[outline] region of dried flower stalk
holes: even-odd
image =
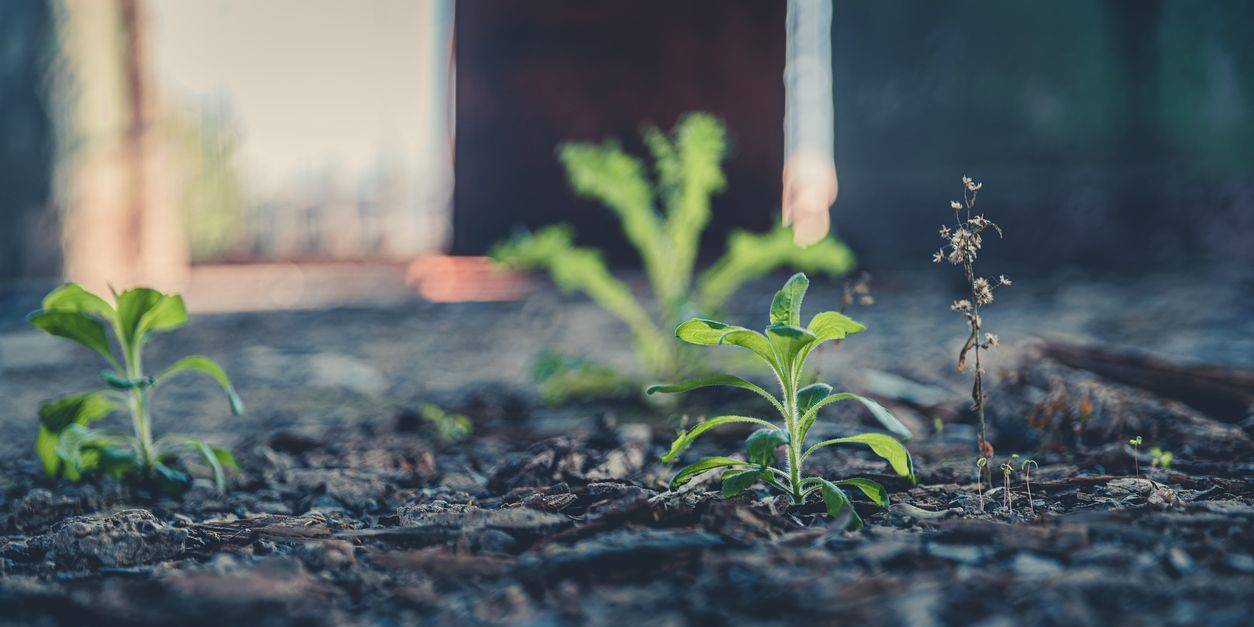
[[[973,408],[978,418],[978,448],[980,457],[986,460],[983,466],[991,472],[990,464],[994,451],[987,438],[985,415],[984,370],[981,363],[981,353],[997,346],[1000,339],[994,334],[983,331],[981,308],[993,302],[995,289],[1013,284],[1005,275],[999,275],[995,281],[976,274],[975,263],[982,246],[985,232],[991,230],[1001,237],[1001,228],[981,214],[973,214],[977,196],[983,184],[963,175],[963,202],[949,201],[954,215],[954,224],[940,227],[939,234],[945,242],[932,258],[936,264],[945,261],[962,268],[968,286],[969,297],[953,301],[951,310],[959,312],[967,323],[969,334],[958,355],[957,364],[958,371],[965,371],[969,353],[973,359],[975,368],[972,394]]]

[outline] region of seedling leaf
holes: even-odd
[[[888,435],[872,433],[825,440],[810,447],[803,455],[803,459],[807,458],[818,449],[828,446],[839,444],[862,444],[867,446],[877,455],[888,461],[898,475],[915,480],[911,458],[906,448],[899,442]]]
[[[759,477],[763,471],[759,469],[751,469],[747,470],[733,470],[725,472],[722,477],[722,493],[725,498],[730,498],[738,495],[758,481]]]
[[[886,489],[880,484],[874,481],[863,478],[851,478],[834,482],[837,486],[854,487],[858,489],[871,500],[881,507],[888,508],[889,502]]]
[[[772,301],[770,311],[770,322],[775,325],[800,326],[800,315],[802,303],[809,284],[808,278],[802,273],[795,273],[775,295]]]
[[[747,458],[750,462],[765,467],[775,462],[775,448],[785,445],[789,442],[789,437],[786,431],[776,428],[758,429],[746,439],[746,448]]]
[[[200,372],[211,377],[220,385],[227,395],[232,413],[237,415],[243,412],[244,408],[241,400],[236,393],[225,371],[211,358],[201,355],[194,355],[180,359],[160,374],[156,379],[156,384],[160,385],[174,375],[184,372]]]
[[[734,387],[751,391],[771,401],[782,413],[783,409],[769,392],[757,385],[737,376],[726,374],[721,374],[687,380],[672,384],[657,384],[649,386],[645,389],[646,396],[658,393],[680,393],[700,388],[718,386]]]
[[[672,443],[670,451],[661,458],[663,462],[673,462],[677,456],[687,449],[695,439],[706,431],[715,427],[732,423],[749,423],[756,424],[771,428],[776,428],[773,424],[761,419],[743,416],[728,415],[710,419],[695,426],[691,431],[681,432]]]
[[[842,514],[847,511],[850,517],[848,525],[857,528],[863,527],[863,522],[846,495],[838,486],[824,479],[820,479],[822,497],[829,515],[835,519],[839,520]]]
[[[671,480],[669,489],[673,491],[688,483],[697,475],[717,468],[750,466],[749,462],[728,457],[708,457],[680,470]]]
[[[29,315],[27,319],[32,325],[51,335],[68,339],[95,351],[112,364],[116,363],[110,349],[109,343],[102,323],[86,313],[75,311],[41,310]]]

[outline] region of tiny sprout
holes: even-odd
[[[1149,450],[1152,457],[1152,467],[1165,469],[1169,468],[1174,458],[1173,454],[1169,451],[1165,451],[1158,447],[1154,447]]]
[[[450,414],[435,404],[427,403],[420,407],[420,414],[423,419],[430,423],[435,430],[438,438],[441,442],[446,444],[459,441],[470,435],[473,429],[472,421],[466,416],[461,414]]]
[[[984,512],[983,480],[983,474],[988,465],[988,459],[982,456],[976,459],[977,473],[977,487],[979,491],[980,512]]]
[[[1030,470],[1028,466],[1030,464],[1035,468],[1037,467],[1037,463],[1030,458],[1023,460],[1021,467],[1022,472],[1023,470],[1029,504],[1030,514],[1034,516],[1034,506],[1031,492],[1030,475]]]
[[[1139,435],[1131,439],[1128,442],[1134,449],[1132,456],[1134,460],[1134,466],[1137,478],[1139,478],[1139,460],[1136,449],[1143,444],[1142,436]]]
[[[1010,463],[1003,463],[1000,467],[1003,473],[1004,481],[1004,506],[1008,512],[1013,513],[1010,492],[1010,478],[1014,471],[1014,466]]]
[[[678,326],[676,336],[687,343],[706,346],[731,345],[746,349],[766,362],[776,376],[782,392],[779,397],[746,379],[724,373],[670,384],[649,386],[645,393],[678,393],[704,387],[723,386],[749,390],[767,399],[784,420],[782,425],[759,418],[740,415],[719,416],[699,423],[690,430],[681,431],[662,460],[669,463],[685,451],[697,437],[711,428],[734,423],[762,426],[745,440],[745,459],[722,456],[705,458],[679,471],[670,482],[670,489],[676,490],[704,472],[722,468],[722,494],[732,498],[759,482],[786,493],[796,505],[817,492],[831,517],[848,516],[849,523],[857,527],[863,523],[842,488],[857,489],[882,508],[888,506],[887,490],[878,483],[862,477],[833,481],[817,476],[802,476],[802,465],[815,451],[831,445],[863,445],[888,462],[896,474],[915,481],[912,461],[906,448],[894,437],[879,433],[867,433],[825,440],[806,447],[805,440],[822,407],[837,401],[854,400],[865,406],[886,430],[905,440],[911,432],[888,410],[872,400],[847,392],[835,393],[830,385],[819,383],[802,386],[805,363],[812,351],[828,341],[834,342],[866,329],[863,325],[833,310],[816,314],[807,326],[801,327],[801,305],[810,281],[801,272],[792,276],[772,300],[769,313],[770,323],[763,332],[696,317]],[[783,447],[788,458],[785,464],[776,463],[776,450]]]

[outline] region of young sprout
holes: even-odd
[[[211,478],[221,490],[225,485],[225,470],[237,466],[229,450],[186,436],[168,434],[154,439],[149,404],[156,391],[179,373],[198,372],[209,376],[225,391],[232,413],[242,413],[242,404],[222,367],[208,357],[199,354],[182,358],[154,377],[145,373],[142,350],[155,333],[173,330],[186,324],[187,316],[182,298],[176,294],[165,294],[149,288],[137,288],[114,294],[115,305],[71,282],[52,291],[42,300],[42,308],[26,316],[29,323],[51,335],[68,339],[95,351],[110,366],[99,374],[105,385],[93,391],[68,395],[44,404],[39,410],[41,425],[35,448],[48,475],[76,480],[90,471],[138,479],[155,479],[163,488],[178,489],[191,482],[187,473],[177,467],[178,456],[191,453],[200,457],[211,472]],[[92,428],[91,424],[122,408],[130,414],[133,433],[128,436],[109,433]],[[115,342],[111,343],[105,328],[110,328]]]
[[[1137,450],[1142,444],[1143,442],[1142,436],[1138,435],[1128,441],[1128,444],[1132,446],[1134,450],[1133,452],[1134,466],[1137,478],[1139,478],[1139,462]]]
[[[977,471],[977,487],[979,491],[979,498],[980,510],[982,513],[985,509],[983,491],[983,476],[988,466],[988,458],[981,455],[976,461]],[[990,477],[990,485],[991,483],[991,475]]]
[[[1034,508],[1030,482],[1030,470],[1028,466],[1030,463],[1033,468],[1037,468],[1037,463],[1029,458],[1023,461],[1021,465],[1021,469],[1024,473],[1024,477],[1027,493],[1030,511],[1030,514],[1034,516]]]
[[[968,354],[974,356],[974,382],[971,395],[973,403],[972,408],[978,417],[978,436],[977,447],[980,455],[991,459],[995,451],[987,438],[985,414],[986,396],[984,389],[984,370],[981,363],[981,352],[995,348],[999,341],[997,335],[983,331],[981,308],[993,302],[995,289],[1013,284],[1004,274],[994,279],[978,276],[975,269],[975,263],[982,246],[985,231],[993,231],[1000,237],[1002,233],[1000,227],[981,214],[972,214],[982,184],[968,177],[962,176],[963,202],[951,200],[949,204],[955,218],[952,227],[945,225],[938,232],[945,244],[931,257],[934,263],[948,262],[953,265],[961,267],[969,296],[952,302],[951,309],[961,314],[966,322],[969,333],[958,354],[957,369],[965,372]]]
[[[1173,454],[1170,452],[1157,447],[1153,447],[1149,451],[1152,457],[1152,467],[1157,468],[1168,469],[1174,458]]]
[[[751,391],[767,399],[783,419],[782,425],[756,417],[733,415],[715,417],[679,434],[662,461],[674,461],[698,436],[715,427],[736,423],[747,423],[763,427],[745,439],[745,460],[725,456],[705,458],[677,472],[669,486],[674,491],[705,471],[723,468],[722,493],[729,498],[760,482],[786,493],[796,505],[802,503],[810,494],[820,493],[829,514],[837,518],[848,514],[850,524],[860,526],[862,522],[842,488],[856,488],[882,508],[888,505],[887,491],[880,484],[862,477],[833,481],[817,476],[803,476],[803,463],[817,450],[834,445],[863,445],[888,462],[897,474],[915,481],[912,461],[906,448],[897,439],[881,433],[867,433],[825,440],[806,447],[806,438],[822,407],[840,400],[856,400],[866,407],[885,429],[901,438],[910,438],[910,432],[891,412],[872,400],[847,392],[835,393],[831,386],[819,382],[801,387],[807,358],[820,345],[866,330],[863,325],[833,310],[816,314],[805,328],[801,326],[801,304],[810,281],[801,272],[792,276],[774,298],[770,308],[770,323],[763,332],[696,317],[678,326],[676,336],[683,341],[702,346],[730,345],[745,349],[764,361],[774,373],[782,394],[778,397],[746,379],[726,374],[703,377],[674,384],[649,386],[645,393],[678,393],[704,387],[727,386]],[[786,451],[786,463],[777,466],[776,450],[782,446]]]
[[[429,423],[435,429],[438,439],[445,444],[452,443],[462,440],[469,436],[473,430],[473,425],[467,416],[460,414],[450,414],[435,404],[425,403],[419,409],[421,417]]]
[[[1011,496],[1010,491],[1010,477],[1014,471],[1014,467],[1012,463],[1008,462],[1002,464],[1000,467],[1003,473],[1004,481],[1004,506],[1009,513],[1013,513]],[[1015,454],[1012,458],[1016,457]]]

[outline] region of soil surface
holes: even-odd
[[[865,528],[847,531],[813,502],[795,507],[762,487],[724,500],[714,472],[672,493],[665,486],[675,467],[658,462],[680,421],[728,413],[767,415],[769,406],[735,390],[660,404],[631,399],[546,406],[528,380],[531,357],[543,347],[584,354],[631,373],[631,353],[616,322],[587,303],[540,289],[525,302],[485,305],[406,303],[348,309],[199,316],[187,328],[155,339],[148,363],[165,364],[187,353],[208,353],[226,366],[248,407],[236,417],[210,383],[192,378],[163,390],[154,408],[155,431],[187,433],[233,447],[241,467],[224,494],[202,480],[181,496],[155,494],[113,481],[54,482],[42,476],[32,450],[38,402],[95,386],[100,366],[88,351],[41,336],[20,321],[39,302],[36,288],[0,292],[0,624],[651,624],[1247,624],[1254,609],[1254,419],[1254,293],[1247,284],[1159,278],[1120,284],[1064,283],[1004,290],[984,318],[1003,341],[989,362],[991,435],[999,463],[1013,452],[1037,461],[1028,482],[1022,471],[977,488],[967,378],[952,367],[963,326],[934,277],[897,277],[879,286],[874,307],[849,312],[871,329],[816,357],[819,379],[880,399],[912,429],[917,486],[894,476],[884,462],[860,450],[831,447],[813,456],[806,471],[832,478],[867,476],[887,485],[892,503],[886,511],[855,495]],[[443,443],[418,410],[428,401],[472,418],[475,433],[462,442]],[[860,408],[835,404],[814,427],[824,438],[876,429]],[[739,451],[747,430],[725,429],[702,437],[684,459]],[[761,327],[771,284],[754,286],[727,319]],[[807,312],[836,305],[838,290],[828,286],[807,296]],[[1152,466],[1151,446],[1174,453],[1169,469]],[[761,378],[732,359],[721,357],[729,368]],[[1125,443],[1138,433],[1146,443],[1138,450]]]

